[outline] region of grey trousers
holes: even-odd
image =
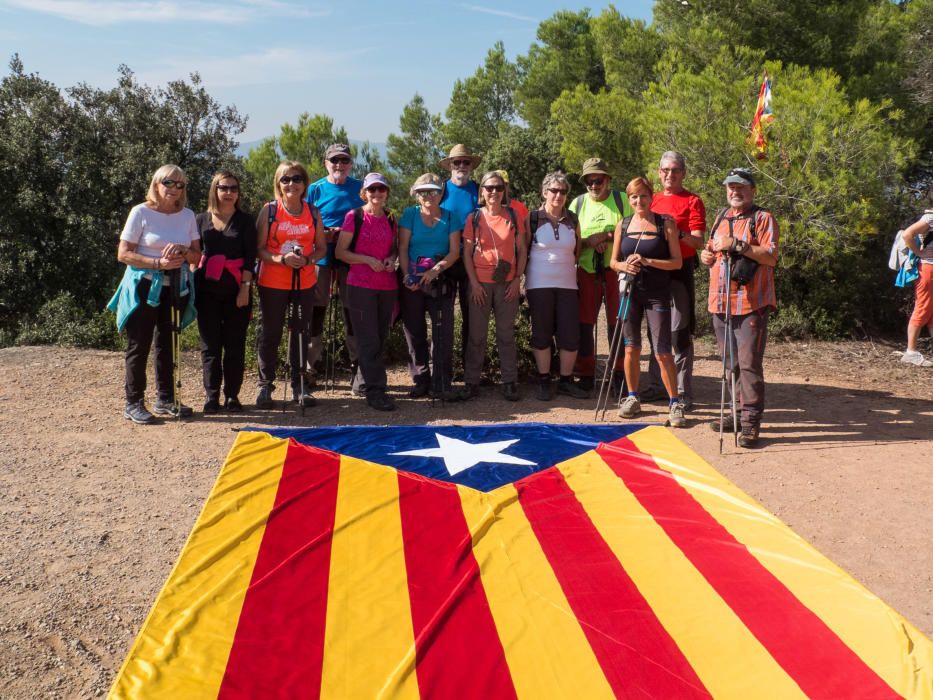
[[[330,297],[330,291],[333,275],[338,274],[338,293],[343,311],[346,345],[351,364],[356,364],[358,360],[358,352],[357,341],[350,317],[350,309],[347,290],[347,280],[348,268],[344,266],[336,268],[329,266],[318,266],[318,279],[314,289],[314,300],[316,321],[312,326],[324,330],[324,320]],[[321,331],[310,338],[307,355],[307,368],[313,368],[320,358],[323,351],[323,336]]]
[[[756,427],[760,426],[764,412],[765,400],[765,385],[763,369],[763,360],[766,344],[769,313],[768,309],[761,309],[748,314],[732,316],[733,370],[736,374],[737,400],[741,409],[741,424]],[[714,314],[712,320],[720,352],[722,353],[726,328],[726,314]]]
[[[694,343],[690,330],[692,317],[694,313],[691,301],[692,296],[686,284],[681,280],[672,278],[670,283],[672,304],[671,315],[672,347],[677,374],[677,384],[678,394],[683,398],[693,398],[692,382],[694,361]],[[654,353],[653,344],[649,362],[647,389],[656,390],[666,393],[661,376],[659,365]]]
[[[509,283],[480,283],[486,292],[485,304],[479,305],[470,298],[469,333],[465,363],[465,381],[469,384],[479,384],[486,352],[486,347],[490,313],[494,314],[496,325],[496,341],[500,363],[500,369],[503,383],[515,382],[518,378],[515,336],[515,321],[519,306],[519,296],[510,301],[504,298]]]

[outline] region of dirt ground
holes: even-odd
[[[319,394],[319,403],[303,420],[281,410],[202,417],[198,358],[194,353],[184,359],[182,397],[199,410],[191,421],[137,427],[122,418],[122,356],[118,353],[38,347],[0,349],[0,662],[0,698],[93,698],[104,694],[177,557],[240,426],[381,423],[387,419],[348,394],[345,382],[334,395]],[[718,359],[709,345],[700,344],[696,369],[697,404],[688,427],[676,435],[817,548],[933,637],[933,369],[901,365],[888,345],[855,342],[837,344],[772,344],[767,355],[768,403],[761,449],[741,451],[728,442],[725,455],[718,455],[718,438],[705,424],[719,411]],[[443,406],[402,398],[408,381],[399,370],[390,379],[402,409],[387,418],[400,423],[501,421],[593,422],[593,403],[563,398],[544,404],[532,398],[533,387],[524,385],[522,402],[507,403],[489,386],[478,401]],[[665,417],[663,404],[647,404],[641,420],[658,423]],[[251,401],[255,383],[249,377],[242,398]]]

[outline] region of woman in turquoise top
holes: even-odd
[[[442,181],[438,176],[428,173],[419,177],[410,190],[419,205],[405,209],[399,228],[399,261],[404,277],[400,295],[401,316],[410,356],[409,368],[414,384],[409,396],[422,397],[429,393],[443,400],[455,400],[459,395],[451,391],[453,342],[453,289],[444,274],[459,257],[460,245],[460,224],[456,216],[440,208]],[[427,336],[426,314],[430,316],[432,329],[430,351]]]

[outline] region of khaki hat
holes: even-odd
[[[410,189],[410,192],[413,196],[416,192],[423,191],[442,191],[443,187],[443,182],[440,177],[432,173],[427,173],[420,176],[415,180]]]
[[[352,160],[352,154],[349,146],[341,143],[335,143],[327,147],[323,159],[328,160],[333,157],[338,156],[346,156]]]
[[[463,144],[457,144],[452,148],[447,157],[439,161],[439,166],[447,170],[451,170],[452,166],[452,161],[467,158],[471,159],[472,167],[475,169],[481,161],[482,157],[471,153],[469,149]]]
[[[591,175],[599,174],[611,177],[611,175],[608,171],[608,166],[602,159],[594,157],[586,160],[583,164],[581,175],[581,179]]]

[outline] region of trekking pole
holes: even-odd
[[[305,353],[301,345],[304,341],[304,334],[301,329],[302,323],[302,311],[299,298],[300,286],[300,268],[292,268],[292,283],[288,298],[287,325],[288,329],[286,367],[286,377],[290,383],[292,375],[292,357],[295,350],[295,343],[298,343],[297,353],[299,361],[298,369],[299,385],[298,410],[300,414],[304,416],[304,398],[305,392],[304,369],[304,361]],[[287,388],[285,388],[285,395],[283,403],[283,412],[287,408]],[[302,255],[301,247],[296,246],[293,251],[297,255]]]
[[[607,381],[607,376],[610,371],[610,367],[614,369],[622,344],[622,325],[627,317],[630,295],[630,282],[624,296],[620,301],[619,311],[617,313],[617,322],[613,331],[608,356],[598,394],[597,399],[596,411],[593,419],[604,421],[611,389],[611,381]],[[622,285],[622,280],[620,275],[620,292]],[[600,408],[603,412],[600,418]]]
[[[597,298],[601,300],[607,295],[604,294],[605,288],[605,281],[603,277],[604,267],[604,263],[603,254],[597,253],[594,248],[593,257],[596,279],[596,283],[599,293]],[[594,356],[598,359],[598,353],[596,350],[599,340],[598,326],[599,310],[599,305],[597,305],[597,309],[594,321],[593,336]],[[594,365],[594,373],[598,373],[598,368]]]
[[[736,448],[738,443],[736,406],[735,401],[735,388],[734,355],[732,324],[731,290],[732,274],[732,258],[726,251],[723,255],[723,260],[726,267],[726,307],[724,335],[724,342],[721,349],[722,354],[721,389],[719,436],[719,451],[722,455],[723,448],[727,363],[730,380],[730,412],[733,422],[734,441]],[[727,217],[730,238],[733,231],[732,227],[733,219]]]
[[[333,269],[329,291],[325,322],[326,343],[324,350],[324,388],[328,393],[336,390],[336,344],[338,304],[337,292],[336,269]]]
[[[180,390],[182,385],[180,372],[181,330],[180,287],[181,268],[169,271],[171,317],[171,339],[173,399],[173,411],[176,419],[181,419],[181,409]]]

